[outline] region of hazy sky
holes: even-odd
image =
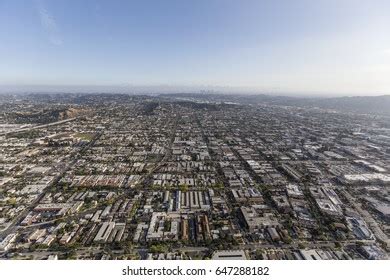
[[[378,0],[268,0],[155,0],[124,1],[60,0],[44,1],[0,0],[0,88],[37,88],[44,85],[54,88],[100,86],[106,89],[126,88],[130,85],[139,88],[146,86],[156,88],[226,88],[264,92],[309,93],[316,94],[323,93],[357,95],[390,94],[390,0]]]

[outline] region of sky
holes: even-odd
[[[114,0],[108,1],[84,0],[0,0],[0,91],[34,91],[38,90],[63,91],[153,91],[157,92],[211,90],[222,92],[274,93],[290,95],[375,95],[390,94],[390,1],[386,0],[170,0]]]

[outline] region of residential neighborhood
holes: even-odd
[[[281,259],[388,259],[390,226],[390,119],[385,117],[300,107],[229,102],[204,95],[197,98],[187,97],[108,94],[39,95],[9,96],[0,102],[0,258],[5,259],[260,259],[268,260]]]

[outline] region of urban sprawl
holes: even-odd
[[[221,102],[205,95],[201,98],[109,94],[3,95],[0,102],[0,259],[306,259],[388,259],[390,224],[390,119],[385,117],[332,111],[316,108]]]

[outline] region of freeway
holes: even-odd
[[[7,132],[4,132],[0,133],[0,136],[4,136],[17,133],[24,132],[32,130],[45,128],[62,124],[76,120],[78,118],[71,118],[69,119],[68,119],[51,123],[30,127],[19,129]]]

